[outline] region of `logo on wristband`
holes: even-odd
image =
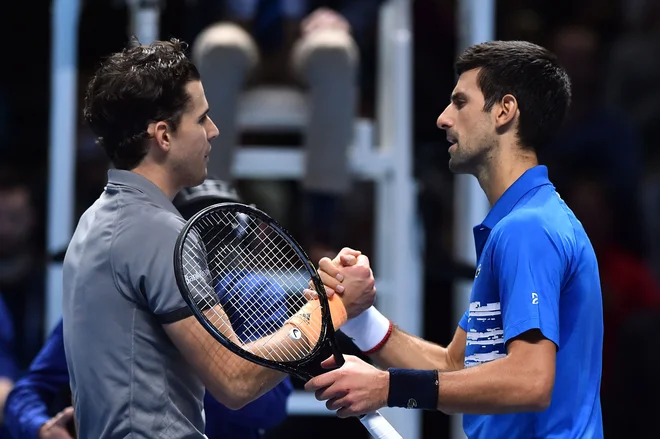
[[[410,398],[407,403],[407,406],[405,406],[409,409],[413,409],[417,407],[417,402],[414,398]]]

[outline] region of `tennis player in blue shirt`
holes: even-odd
[[[34,360],[27,375],[19,380],[8,397],[5,412],[5,424],[14,439],[69,439],[73,436],[72,425],[74,413],[70,406],[53,417],[49,415],[49,408],[69,385],[69,375],[64,351],[62,323],[61,320],[38,355]],[[262,437],[262,432],[277,426],[286,418],[286,402],[293,389],[291,381],[287,378],[261,397],[239,410],[231,410],[222,405],[207,392],[204,402],[206,418],[206,434],[209,439],[257,439]],[[209,178],[202,185],[181,191],[173,202],[186,219],[204,207],[223,201],[241,201],[236,191],[225,182]],[[226,287],[228,282],[246,282],[255,295],[263,290],[272,292],[277,290],[266,285],[267,279],[245,273],[237,273],[216,286],[221,302],[225,303],[230,299],[231,289]],[[281,300],[273,300],[271,319],[281,319],[279,305],[286,305],[283,290]],[[237,333],[241,335],[246,327],[241,321],[231,321]]]
[[[405,334],[372,307],[341,328],[359,348],[371,355],[375,363],[389,370],[380,370],[352,356],[341,369],[311,379],[306,386],[341,417],[361,414],[386,406],[438,410],[448,413],[464,413],[464,430],[468,437],[493,439],[538,438],[586,439],[603,437],[600,398],[603,333],[602,297],[596,256],[583,227],[549,181],[546,167],[539,165],[537,153],[550,142],[560,128],[571,101],[569,77],[551,52],[530,42],[494,41],[469,47],[459,57],[455,66],[459,78],[448,105],[436,122],[449,139],[449,166],[452,171],[476,176],[492,207],[484,222],[474,228],[477,263],[470,304],[447,348]],[[327,259],[321,261],[324,283],[329,286],[342,267]]]

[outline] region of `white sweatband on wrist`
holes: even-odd
[[[373,306],[372,306],[356,317],[348,320],[340,329],[344,334],[351,338],[356,346],[365,354],[372,354],[379,350],[385,343],[391,334],[393,327],[391,321],[384,316]]]

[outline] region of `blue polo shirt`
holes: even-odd
[[[473,229],[478,263],[468,310],[459,324],[467,333],[464,367],[472,367],[507,356],[507,341],[529,330],[537,329],[557,346],[555,382],[550,407],[542,412],[518,413],[499,415],[465,415],[463,419],[465,433],[470,438],[506,439],[523,438],[539,438],[586,439],[603,437],[600,399],[603,334],[603,315],[601,290],[596,256],[582,225],[561,198],[549,180],[546,166],[536,166],[523,174],[498,200],[482,223]]]

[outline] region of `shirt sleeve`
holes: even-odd
[[[462,317],[458,325],[460,328],[467,332],[469,315],[469,310],[467,310]]]
[[[4,422],[12,437],[31,439],[38,439],[38,432],[42,425],[50,419],[48,407],[58,396],[62,390],[69,386],[69,377],[64,348],[62,322],[60,321],[31,365],[27,374],[18,381],[6,400]]]
[[[493,268],[496,275],[502,315],[505,345],[510,340],[532,329],[539,329],[543,335],[559,347],[559,309],[560,289],[565,268],[563,248],[551,237],[551,230],[537,218],[531,217],[511,221],[499,231],[493,251]]]
[[[169,212],[162,211],[152,218],[146,218],[140,223],[142,227],[132,227],[122,239],[120,246],[116,251],[115,258],[116,265],[122,267],[119,271],[121,276],[124,272],[138,300],[142,301],[157,318],[161,324],[173,323],[193,315],[191,311],[184,300],[177,285],[174,268],[174,252],[179,233],[183,228],[185,223],[183,219]]]
[[[205,399],[205,409],[207,422],[206,431],[209,438],[218,437],[239,437],[236,435],[230,435],[235,426],[244,429],[252,429],[256,432],[261,429],[266,430],[274,428],[283,422],[287,417],[287,400],[294,389],[291,380],[288,376],[280,383],[260,397],[238,410],[230,410],[216,400],[207,392]],[[216,434],[221,431],[226,434]]]

